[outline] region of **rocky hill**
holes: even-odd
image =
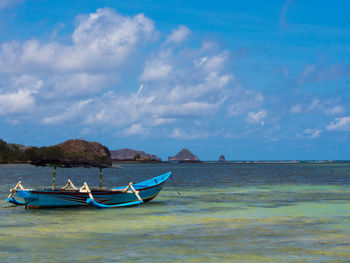
[[[109,149],[105,146],[99,143],[86,141],[84,140],[77,139],[73,140],[69,140],[65,142],[58,144],[54,146],[37,148],[33,150],[38,150],[34,160],[31,162],[36,165],[53,164],[68,166],[91,166],[104,168],[112,165],[112,161],[111,156]],[[41,152],[44,152],[44,156],[42,156]],[[29,151],[33,149],[32,147]]]
[[[170,156],[168,157],[168,161],[176,161],[191,162],[195,162],[200,161],[198,157],[192,153],[191,152],[191,151],[185,148],[178,153],[178,154],[174,156]]]
[[[35,165],[45,165],[49,164],[54,165],[61,165],[69,167],[78,166],[92,166],[104,168],[110,166],[112,163],[110,152],[107,147],[95,142],[90,142],[82,140],[69,140],[63,143],[57,145],[46,147],[27,147],[15,144],[9,144],[0,139],[0,163],[31,163]]]
[[[72,154],[79,154],[83,155],[88,159],[94,159],[95,157],[102,158],[111,158],[111,154],[108,148],[105,146],[99,143],[95,142],[91,142],[79,139],[74,139],[55,145],[58,147],[62,149],[65,153]]]
[[[162,159],[153,154],[149,154],[144,152],[145,151],[140,151],[127,148],[123,148],[125,149],[122,149],[111,151],[111,155],[112,159],[119,161],[156,161],[160,162],[161,160]]]

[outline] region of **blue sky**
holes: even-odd
[[[100,142],[112,149],[128,147],[156,154],[164,159],[186,147],[203,160],[217,160],[222,153],[230,160],[330,159],[345,160],[350,158],[350,3],[346,1],[303,1],[297,0],[267,1],[175,1],[49,0],[1,0],[0,5],[0,137],[7,141],[39,146],[52,145],[74,137]]]

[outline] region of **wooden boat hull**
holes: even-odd
[[[17,189],[17,196],[23,198],[25,203],[28,208],[43,208],[66,207],[89,206],[87,202],[89,195],[88,193],[83,193],[78,190],[64,190],[60,189],[54,190],[50,189],[38,190]],[[137,196],[132,192],[123,192],[122,190],[126,188],[126,186],[110,189],[91,189],[91,193],[96,202],[105,205],[113,205],[137,202],[138,200]],[[171,173],[170,172],[151,179],[134,185],[133,186],[137,191],[143,202],[148,202],[155,198],[161,191],[166,180],[170,177]]]

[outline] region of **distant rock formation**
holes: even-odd
[[[60,148],[66,153],[76,153],[84,155],[87,159],[92,159],[96,157],[103,158],[107,158],[107,159],[111,157],[111,153],[107,147],[97,142],[91,142],[79,139],[72,139],[56,145],[56,146]]]
[[[111,155],[109,149],[101,144],[96,142],[91,142],[78,139],[73,140],[69,140],[63,143],[54,146],[44,147],[36,148],[38,147],[33,147],[25,151],[31,158],[31,163],[37,165],[44,165],[48,164],[55,165],[60,165],[68,167],[80,166],[84,166],[88,167],[91,166],[104,168],[112,165]]]
[[[152,161],[161,162],[161,158],[160,158],[153,154],[149,154],[144,152],[145,151],[139,151],[127,148],[123,148],[125,149],[122,149],[111,151],[111,155],[112,159],[119,161],[139,161],[143,162]]]
[[[225,156],[224,155],[220,155],[219,160],[221,162],[225,162],[226,160]]]
[[[195,162],[200,161],[198,157],[195,155],[191,153],[191,151],[185,148],[178,153],[178,154],[174,156],[170,156],[168,157],[168,161],[180,161]]]

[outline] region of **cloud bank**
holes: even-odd
[[[101,8],[92,13],[79,15],[76,19],[76,25],[70,35],[70,43],[55,41],[56,27],[48,40],[44,41],[33,38],[23,41],[9,41],[0,44],[0,114],[8,123],[28,123],[46,126],[63,125],[80,127],[83,135],[92,131],[95,126],[104,127],[118,136],[165,137],[176,139],[195,139],[213,136],[233,137],[237,134],[256,134],[264,129],[263,137],[279,138],[279,130],[272,127],[281,127],[284,120],[286,132],[290,126],[289,117],[299,118],[306,115],[320,115],[329,118],[328,126],[315,129],[298,129],[298,138],[309,139],[318,138],[326,132],[337,131],[350,131],[348,117],[340,117],[347,113],[339,98],[323,98],[312,95],[285,102],[276,102],[276,97],[268,93],[268,89],[262,89],[259,80],[249,86],[241,79],[245,72],[236,73],[235,68],[242,56],[235,56],[234,52],[220,48],[219,44],[212,40],[192,39],[191,29],[184,25],[178,25],[168,32],[158,31],[153,20],[142,14],[130,16],[120,14],[109,8]],[[318,65],[310,63],[306,65],[291,82],[298,87],[311,83],[317,83],[344,75],[346,67],[333,65],[319,69]],[[286,66],[281,66],[287,73],[282,76],[287,79],[292,77]],[[283,21],[291,1],[287,1],[282,16]],[[291,133],[295,139],[296,129]]]

